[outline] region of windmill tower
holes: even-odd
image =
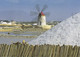
[[[44,6],[41,11],[39,5],[36,5],[36,8],[37,12],[33,12],[32,10],[31,15],[37,15],[37,19],[36,17],[37,21],[37,25],[42,26],[46,25],[46,16],[50,15],[49,14],[48,12],[44,13],[43,12],[47,7],[47,5],[44,5]]]
[[[40,26],[46,25],[46,17],[42,11],[40,14],[39,12],[38,19],[38,25],[42,25]]]

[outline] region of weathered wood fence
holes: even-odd
[[[22,44],[13,44],[9,45],[5,44],[0,44],[0,57],[80,57],[80,47],[76,46],[73,46],[75,47],[68,45],[70,46],[64,46],[66,45],[61,46],[57,45],[41,45],[37,46],[39,45],[34,46],[27,44],[26,45]]]

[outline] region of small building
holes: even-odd
[[[0,20],[0,24],[11,25],[16,24],[16,22],[14,21],[2,20]]]
[[[35,24],[31,24],[33,25],[37,25],[37,23],[33,23]]]

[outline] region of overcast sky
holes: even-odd
[[[5,19],[9,20],[24,21],[30,21],[34,20],[36,16],[30,16],[30,11],[36,11],[35,6],[37,4],[41,5],[40,6],[41,9],[45,4],[49,6],[48,7],[45,11],[45,12],[49,12],[50,14],[50,16],[46,16],[48,22],[49,21],[55,21],[55,20],[59,21],[62,20],[60,21],[64,20],[74,14],[80,12],[80,0],[0,0],[0,20],[7,20]]]

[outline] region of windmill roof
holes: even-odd
[[[44,14],[45,13],[41,12],[41,15],[44,16]]]

